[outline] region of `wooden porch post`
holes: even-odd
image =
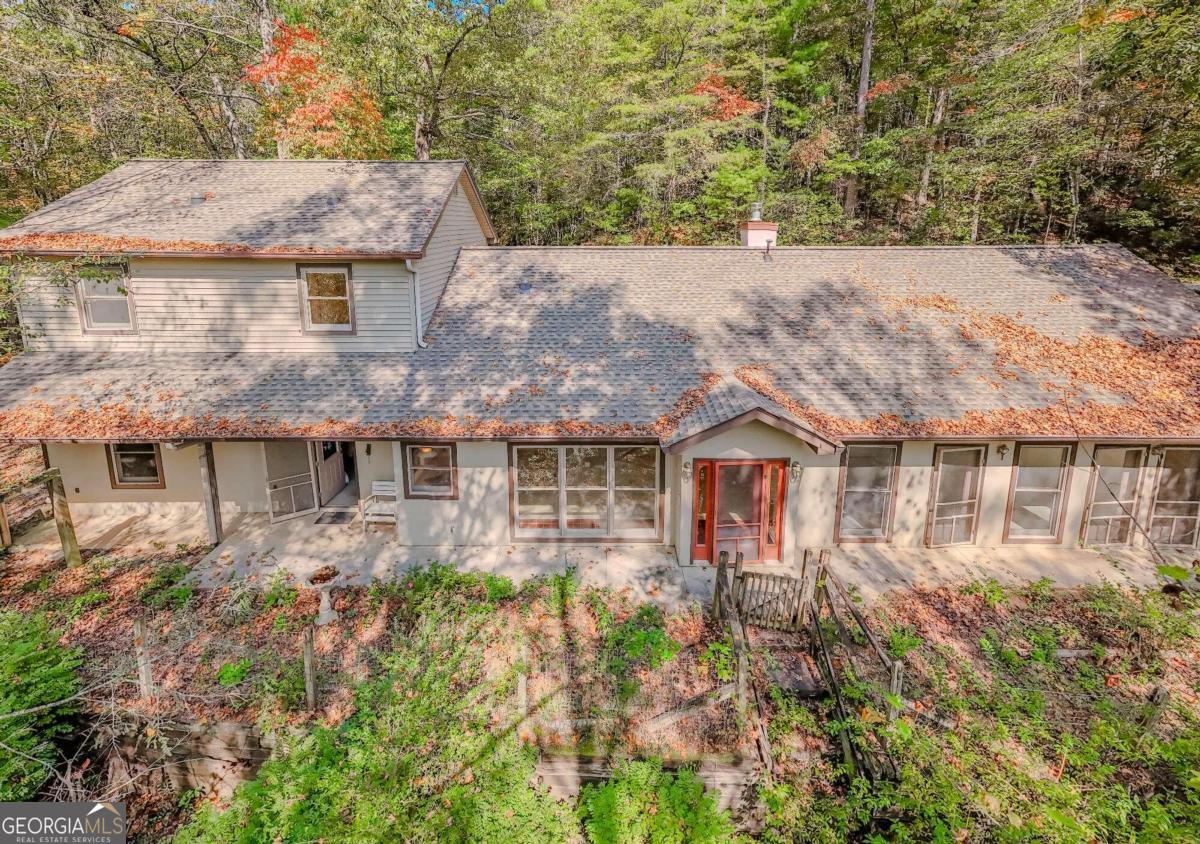
[[[6,510],[4,497],[0,494],[0,549],[7,548],[12,545],[12,540],[11,529]]]
[[[73,522],[68,505],[61,473],[58,469],[50,469],[48,482],[54,518],[62,547],[65,561],[69,567],[82,566],[82,558]]]
[[[202,497],[205,511],[209,544],[216,545],[223,541],[224,537],[215,464],[214,452],[212,442],[201,442],[199,456],[202,489]]]

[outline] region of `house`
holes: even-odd
[[[20,311],[28,351],[0,369],[0,440],[43,444],[48,464],[60,467],[75,512],[184,510],[207,522],[214,543],[233,513],[265,513],[277,521],[358,506],[383,484],[394,481],[397,501],[386,525],[403,544],[650,543],[671,546],[682,561],[714,561],[723,550],[749,561],[791,561],[805,547],[876,543],[898,546],[1155,545],[1195,548],[1200,530],[1200,299],[1120,246],[783,247],[772,224],[754,219],[740,225],[740,245],[725,247],[500,247],[464,162],[133,161],[0,232],[3,253],[89,260],[90,273],[72,286],[32,283]]]

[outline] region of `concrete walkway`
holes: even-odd
[[[1062,588],[1107,582],[1123,588],[1148,588],[1158,585],[1157,565],[1147,550],[1129,548],[1098,550],[1074,547],[1016,546],[990,547],[959,546],[948,548],[907,548],[873,545],[832,547],[830,558],[832,568],[845,584],[854,588],[868,606],[891,590],[918,586],[933,587],[994,579],[1005,585],[1021,585],[1046,577]],[[703,601],[711,598],[714,576],[711,567],[682,566],[690,592]],[[799,576],[801,563],[798,559],[793,565],[772,564],[747,566],[748,570]],[[1171,563],[1190,567],[1198,552],[1165,549],[1164,554]]]

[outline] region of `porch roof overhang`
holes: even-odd
[[[665,451],[672,454],[680,453],[696,445],[712,438],[726,431],[739,427],[751,422],[760,422],[795,437],[808,445],[818,454],[833,454],[843,449],[843,445],[832,440],[826,439],[809,428],[762,408],[755,408],[680,439],[673,439],[663,446]]]

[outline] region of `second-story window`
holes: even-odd
[[[119,265],[88,267],[81,272],[76,286],[82,325],[87,333],[131,333],[135,331],[135,327],[132,297],[128,287],[127,275],[124,267]]]
[[[302,306],[302,317],[304,330],[309,333],[354,333],[354,319],[350,267],[346,265],[306,265],[298,268]]]

